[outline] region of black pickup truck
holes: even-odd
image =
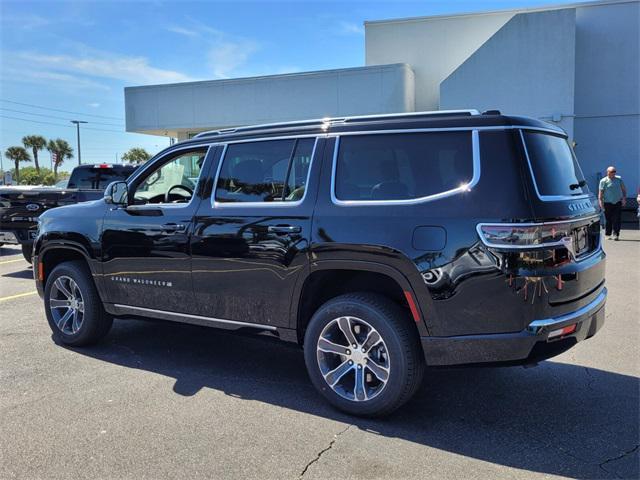
[[[43,212],[53,208],[102,198],[104,190],[112,181],[125,180],[135,171],[137,165],[93,164],[77,166],[72,172],[67,184],[64,188],[40,186],[12,186],[0,187],[0,246],[4,244],[21,244],[24,257],[30,263],[33,240],[37,229],[37,219]]]

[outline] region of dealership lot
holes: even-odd
[[[381,421],[353,418],[331,409],[308,383],[301,350],[263,338],[236,335],[205,328],[161,322],[118,320],[105,342],[92,348],[72,349],[53,344],[40,299],[35,293],[31,270],[16,247],[1,248],[0,266],[0,478],[148,478],[171,477],[264,478],[518,478],[561,476],[576,478],[638,478],[639,412],[640,231],[624,231],[620,242],[606,241],[609,296],[605,326],[599,334],[564,354],[533,368],[478,368],[429,371],[419,395],[394,415]]]

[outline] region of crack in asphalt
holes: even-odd
[[[593,387],[595,380],[589,368],[585,366],[584,369],[588,378],[587,384],[587,388],[593,391],[596,391]]]
[[[586,458],[583,458],[567,450],[561,445],[554,444],[539,438],[525,431],[515,429],[512,430],[525,436],[547,449],[554,449],[560,453],[574,459],[587,464],[591,462]]]
[[[610,475],[614,475],[615,477],[620,479],[627,478],[619,475],[615,472],[608,470],[603,466],[606,464],[621,459],[631,454],[632,454],[640,448],[640,444],[633,447],[614,457],[605,460],[597,464],[586,458],[583,458],[567,450],[561,445],[553,444],[538,438],[536,436],[526,432],[515,429],[515,431],[520,433],[546,448],[551,448],[555,449],[560,453],[579,461],[588,464],[595,466],[596,465],[603,471]]]
[[[608,474],[612,474],[616,476],[616,478],[625,478],[620,476],[615,472],[610,471],[604,468],[605,464],[621,459],[635,452],[640,448],[640,444],[639,444],[629,450],[623,452],[617,456],[608,459],[604,461],[599,464],[599,468]]]
[[[340,436],[348,431],[353,425],[351,424],[346,427],[346,428],[334,435],[334,437],[331,441],[328,446],[321,450],[311,461],[307,463],[302,471],[298,477],[298,479],[302,479],[305,474],[310,467],[315,463],[319,461],[322,456],[328,451],[332,449],[335,443]]]

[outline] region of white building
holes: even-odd
[[[505,113],[528,115],[560,124],[577,144],[576,150],[592,190],[609,164],[615,164],[624,178],[631,196],[640,183],[640,0],[606,0],[564,6],[365,22],[366,59],[364,67],[236,79],[125,88],[126,131],[185,138],[201,131],[240,125],[336,116],[461,108],[498,109]]]

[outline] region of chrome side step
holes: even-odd
[[[120,304],[113,304],[113,309],[112,313],[117,316],[120,315],[133,315],[191,324],[229,329],[252,328],[260,330],[265,330],[274,332],[277,331],[277,327],[269,325],[265,325],[245,322],[214,318],[189,314],[172,312]]]

